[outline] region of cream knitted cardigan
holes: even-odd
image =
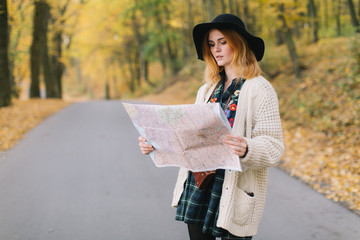
[[[225,229],[234,235],[239,236],[255,236],[263,213],[267,187],[268,167],[274,166],[280,159],[284,151],[281,122],[280,120],[277,95],[270,83],[263,76],[258,76],[245,82],[240,92],[235,121],[233,128],[233,133],[245,137],[248,144],[248,152],[245,158],[239,158],[243,169],[242,172],[226,170],[225,175],[220,203],[219,215],[217,223],[217,227]],[[178,179],[174,191],[172,206],[176,208],[182,194],[188,173],[186,169],[181,168],[179,172]],[[204,103],[209,97],[216,85],[210,86],[206,84],[199,89],[195,103]],[[254,197],[250,197],[247,193],[254,193]]]

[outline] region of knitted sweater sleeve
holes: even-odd
[[[247,154],[244,158],[240,158],[241,164],[251,169],[259,169],[274,166],[280,159],[284,151],[284,146],[283,142],[282,129],[279,111],[278,99],[275,91],[270,84],[266,84],[265,88],[261,89],[253,105],[254,109],[253,110],[251,126],[251,136],[247,135],[248,150]]]
[[[208,87],[208,86],[209,85],[205,84],[201,86],[198,91],[197,94],[196,98],[195,103],[203,103],[205,101],[205,97]]]

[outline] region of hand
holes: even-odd
[[[139,145],[141,152],[145,155],[147,155],[154,150],[155,150],[153,146],[151,144],[147,143],[145,138],[141,136],[137,139],[139,140]]]
[[[235,134],[230,134],[226,135],[223,141],[223,142],[231,151],[231,152],[240,157],[244,157],[246,153],[247,149],[247,141],[244,137],[233,135]]]

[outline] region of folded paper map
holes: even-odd
[[[123,103],[123,104],[139,134],[147,139],[148,143],[153,145],[155,149],[150,155],[156,166],[159,167],[172,166],[183,167],[195,172],[219,169],[229,169],[241,171],[239,158],[228,149],[222,142],[223,137],[231,132],[231,127],[223,111],[218,103],[200,104],[172,105],[152,105]]]

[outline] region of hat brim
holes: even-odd
[[[232,29],[236,31],[246,40],[249,47],[252,51],[259,62],[263,58],[265,47],[264,41],[260,38],[252,35],[242,28],[235,24],[227,22],[211,22],[209,23],[202,23],[195,26],[193,30],[193,37],[198,57],[198,59],[203,60],[203,41],[206,33],[212,29]]]

